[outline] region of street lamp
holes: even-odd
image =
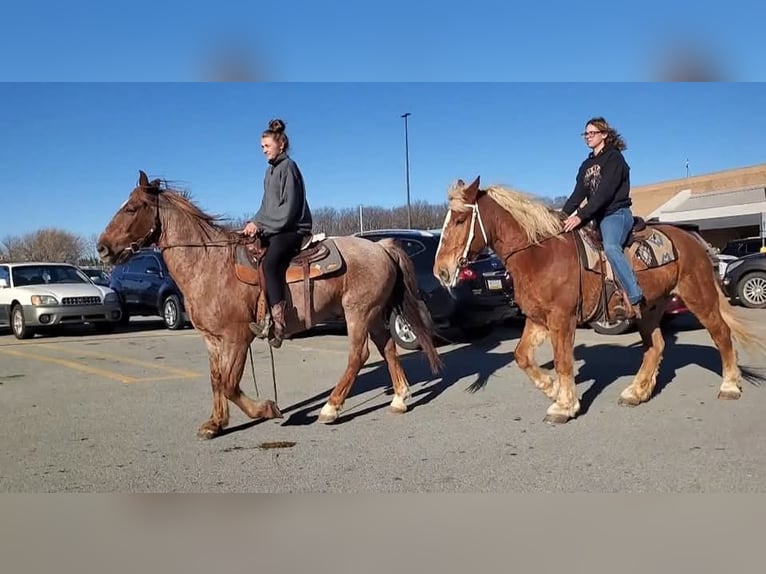
[[[406,183],[407,211],[407,221],[408,229],[412,228],[411,216],[410,193],[409,161],[408,142],[408,118],[411,114],[408,112],[401,115],[404,120],[405,134],[405,161]]]

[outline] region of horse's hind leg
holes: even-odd
[[[370,336],[382,356],[386,361],[393,386],[394,392],[394,396],[390,404],[391,411],[398,413],[403,413],[407,411],[406,401],[410,396],[409,383],[400,361],[397,350],[396,344],[389,331],[382,319],[380,323],[376,323],[375,326],[370,328]]]
[[[711,273],[709,279],[701,279],[701,273],[699,277],[683,276],[679,282],[678,291],[686,306],[709,332],[714,343],[721,354],[723,379],[718,394],[718,399],[739,399],[742,391],[741,376],[736,352],[733,345],[732,332],[721,312],[721,304],[724,299],[715,283],[716,279]]]
[[[655,387],[657,377],[665,346],[665,342],[660,326],[660,322],[664,313],[666,302],[663,300],[655,307],[644,312],[643,319],[637,322],[637,326],[642,339],[644,351],[642,363],[631,384],[623,390],[618,400],[619,405],[635,406],[648,400],[651,396]]]
[[[555,400],[558,393],[558,380],[548,371],[540,368],[535,359],[535,349],[548,338],[548,331],[546,327],[527,318],[524,327],[521,337],[514,351],[515,360],[517,364],[527,375],[535,385],[539,389],[551,400]]]
[[[205,341],[208,348],[210,373],[213,392],[213,410],[211,416],[198,430],[198,437],[208,439],[219,435],[228,424],[229,418],[228,400],[234,402],[245,414],[254,419],[261,418],[281,418],[281,413],[272,400],[254,401],[245,395],[239,387],[246,359],[247,345],[242,342],[226,342],[217,337],[205,337]]]
[[[335,421],[360,370],[369,358],[367,318],[364,314],[355,311],[351,312],[346,311],[346,318],[349,346],[348,363],[345,371],[331,393],[327,401],[321,410],[318,420],[323,423],[330,423]]]

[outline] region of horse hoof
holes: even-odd
[[[336,415],[332,415],[320,414],[318,417],[318,422],[325,424],[329,424],[335,422],[337,419],[337,413]]]
[[[280,410],[274,401],[269,400],[264,402],[264,411],[263,418],[270,419],[279,419],[284,418]]]
[[[740,399],[741,392],[735,391],[719,391],[717,398],[721,400],[736,400]]]
[[[641,402],[638,398],[634,397],[626,397],[620,396],[618,400],[618,406],[626,406],[633,407],[637,406],[641,404]]]
[[[544,417],[543,422],[554,425],[559,425],[567,423],[571,419],[567,415],[561,414],[548,414]]]
[[[212,439],[216,437],[220,434],[220,429],[216,429],[208,427],[203,427],[198,430],[197,435],[199,439],[204,440],[208,440]]]
[[[407,407],[405,406],[397,406],[389,405],[389,410],[391,413],[398,414],[403,414],[407,412]]]

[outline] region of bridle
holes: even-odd
[[[132,255],[137,253],[142,249],[158,240],[161,232],[160,205],[159,192],[150,194],[155,196],[154,206],[155,212],[152,226],[148,232],[140,239],[131,243],[128,247],[124,248],[123,253],[129,251]],[[168,249],[178,247],[226,247],[232,245],[241,243],[241,239],[230,239],[226,240],[212,241],[166,245],[161,248],[161,253]],[[172,206],[165,205],[171,209]]]
[[[461,256],[458,261],[458,269],[464,268],[470,261],[475,260],[477,253],[470,257],[470,248],[474,240],[476,223],[478,222],[480,231],[486,247],[490,247],[485,225],[484,225],[477,200],[475,203],[463,204],[472,211],[471,216],[470,228],[466,243]],[[561,231],[543,238],[537,242],[533,242],[529,241],[521,246],[511,250],[501,258],[504,267],[510,257],[533,246],[563,234],[566,231]],[[444,232],[451,219],[452,210],[448,210],[442,229],[439,242],[437,249],[437,256],[441,248],[444,236]],[[449,287],[454,287],[457,282],[458,273],[455,273]]]
[[[474,240],[476,223],[478,221],[485,247],[489,245],[488,238],[479,208],[478,203],[466,204],[465,206],[471,208],[471,220],[469,234],[461,256],[458,261],[458,269],[464,268],[470,261],[469,257],[470,247]],[[452,210],[448,210],[445,220],[443,224],[439,242],[437,249],[437,255],[441,248],[444,237],[444,232],[451,219]],[[458,273],[455,273],[449,286],[454,288],[457,282]]]

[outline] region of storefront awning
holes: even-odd
[[[728,192],[691,195],[682,202],[668,209],[663,209],[658,217],[661,222],[686,223],[692,223],[698,225],[700,229],[714,229],[749,226],[760,226],[762,218],[762,214],[766,212],[766,188],[755,188]]]

